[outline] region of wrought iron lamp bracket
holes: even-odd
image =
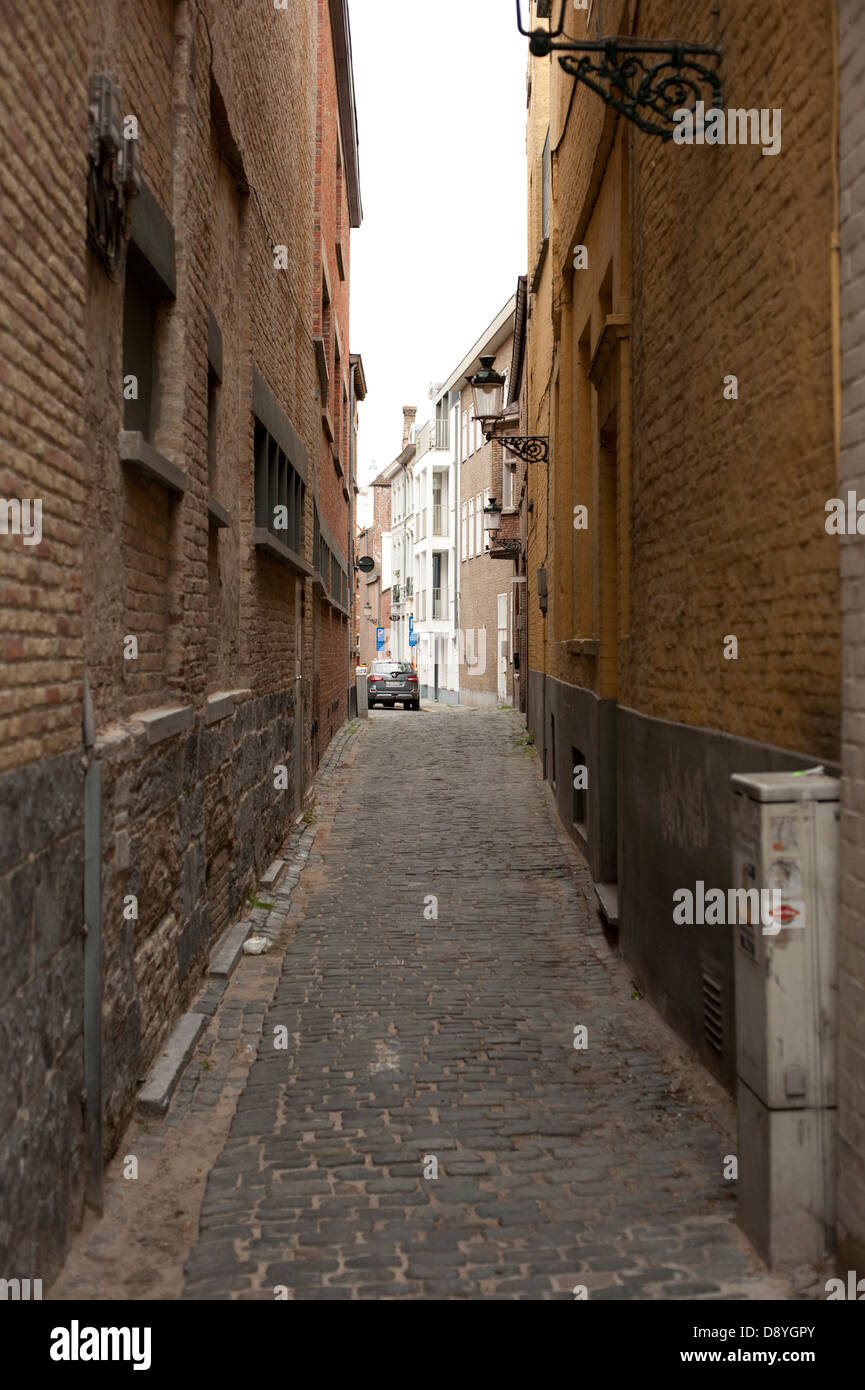
[[[485,433],[487,440],[495,440],[519,457],[524,462],[548,462],[549,457],[548,448],[548,437],[526,436],[502,436],[492,433]]]
[[[676,40],[654,40],[629,37],[603,37],[596,40],[579,41],[561,37],[561,25],[553,32],[541,28],[530,32],[523,27],[517,0],[519,31],[529,37],[529,49],[536,57],[559,53],[560,66],[645,132],[671,141],[676,125],[672,113],[685,109],[693,112],[698,101],[703,100],[706,107],[720,107],[723,101],[723,84],[718,70],[699,60],[707,57],[720,61],[723,51],[720,46]]]

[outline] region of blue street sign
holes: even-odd
[[[385,627],[377,627],[376,632],[376,646],[379,651],[384,649],[385,645]]]
[[[419,643],[419,638],[417,634],[412,631],[409,636],[409,645],[412,647],[416,647]]]

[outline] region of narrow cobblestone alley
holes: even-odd
[[[708,1119],[689,1077],[672,1079],[661,1026],[644,1002],[632,999],[624,969],[606,951],[587,901],[588,879],[556,828],[534,757],[513,714],[440,711],[373,714],[353,749],[354,765],[331,826],[322,824],[300,887],[306,891],[303,918],[283,959],[282,974],[226,1144],[208,1179],[198,1242],[187,1264],[186,1298],[572,1297],[581,1283],[591,1298],[786,1297],[790,1290],[765,1274],[734,1224],[735,1197],[721,1174],[729,1143]],[[577,1023],[589,1030],[586,1050],[572,1046]],[[730,1108],[711,1082],[718,1114]]]
[[[840,1363],[849,1353],[832,1303],[865,1297],[865,1],[623,0],[137,0],[10,0],[0,6],[0,439],[0,1229],[0,1304],[46,1304],[22,1319],[24,1365],[114,1363],[141,1373],[286,1374],[284,1304],[573,1303],[585,1359],[640,1365]]]

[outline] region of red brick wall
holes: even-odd
[[[318,48],[315,171],[315,271],[312,308],[316,334],[324,337],[328,372],[327,399],[317,403],[327,409],[334,434],[333,442],[321,424],[317,457],[317,486],[319,513],[342,550],[341,561],[347,569],[349,561],[350,507],[349,417],[350,413],[349,312],[349,213],[345,181],[338,166],[339,136],[339,113],[329,0],[317,0]],[[319,757],[347,714],[350,623],[336,608],[321,600],[321,639],[317,707],[318,733],[316,748]],[[325,274],[330,288],[330,305],[323,314],[321,288]],[[340,276],[336,238],[341,238],[344,279]]]

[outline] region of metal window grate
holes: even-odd
[[[297,554],[303,554],[303,520],[305,485],[288,458],[260,421],[256,421],[254,446],[255,450],[255,503],[256,525],[269,531]]]

